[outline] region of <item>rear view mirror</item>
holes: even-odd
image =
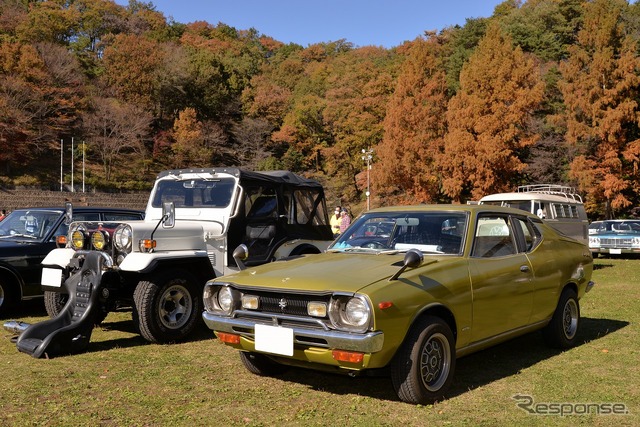
[[[67,226],[68,225],[72,222],[73,212],[72,202],[66,202],[65,205],[65,217],[64,222]]]
[[[404,217],[406,218],[398,218],[396,221],[396,225],[399,226],[415,226],[419,225],[419,220],[420,219],[416,218]]]
[[[163,228],[173,228],[175,225],[175,206],[173,202],[163,202],[162,220]]]

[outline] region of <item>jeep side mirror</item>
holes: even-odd
[[[162,220],[163,228],[173,228],[175,225],[175,206],[173,202],[164,202],[163,205],[162,216]]]
[[[403,262],[403,265],[393,276],[389,278],[389,281],[397,280],[400,275],[409,267],[414,268],[419,267],[422,263],[424,259],[424,255],[420,250],[416,249],[411,249],[406,252]]]
[[[65,205],[65,217],[64,222],[67,226],[68,225],[72,222],[73,212],[72,202],[66,202]]]

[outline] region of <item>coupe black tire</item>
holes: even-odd
[[[290,368],[287,366],[276,362],[264,355],[257,353],[241,351],[240,354],[240,359],[243,364],[251,373],[262,376],[276,376],[284,373]]]
[[[202,293],[202,287],[197,285],[197,280],[191,275],[186,272],[174,271],[163,276],[159,275],[152,281],[140,281],[134,292],[134,313],[133,317],[137,324],[140,333],[146,340],[156,343],[167,343],[185,340],[197,326],[203,310]]]
[[[404,342],[393,359],[391,366],[391,377],[393,386],[399,398],[405,402],[415,404],[427,404],[444,398],[444,394],[450,385],[455,369],[455,342],[451,329],[442,319],[432,316],[426,316],[416,321],[416,322],[409,332]]]
[[[543,330],[543,336],[547,344],[553,348],[566,349],[575,345],[578,330],[580,321],[580,309],[577,295],[573,289],[566,288],[562,293],[557,307],[550,322]]]

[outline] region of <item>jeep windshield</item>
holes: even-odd
[[[231,202],[234,189],[236,184],[234,178],[218,178],[215,179],[162,180],[158,182],[152,204],[153,208],[161,208],[165,202],[173,202],[176,208],[227,208]]]
[[[410,249],[418,249],[427,254],[460,254],[463,246],[462,242],[466,232],[467,214],[463,212],[423,212],[398,211],[394,212],[370,212],[359,217],[329,248],[329,252],[351,252],[385,254],[404,252]]]

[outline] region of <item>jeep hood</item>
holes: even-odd
[[[216,282],[227,282],[242,286],[257,287],[306,291],[329,292],[333,291],[356,292],[367,286],[382,280],[387,280],[403,266],[404,252],[392,255],[388,254],[325,253],[286,260],[279,261],[256,267],[251,267],[240,272],[217,279]],[[421,270],[445,257],[425,257]]]

